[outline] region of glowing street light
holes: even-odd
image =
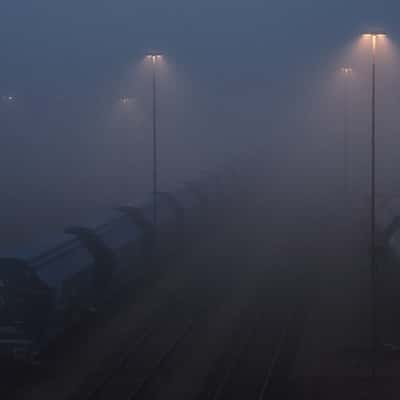
[[[153,69],[152,85],[153,107],[153,219],[154,229],[157,233],[157,210],[158,176],[158,164],[157,141],[157,63],[162,60],[162,55],[159,53],[152,52],[146,57],[151,60]]]
[[[132,101],[132,99],[128,97],[122,97],[120,100],[120,101],[123,105],[127,105],[131,103]]]
[[[372,300],[371,336],[372,342],[372,376],[376,377],[376,365],[379,343],[378,343],[377,320],[377,276],[376,253],[376,169],[376,86],[376,58],[378,39],[386,37],[386,34],[382,32],[371,32],[364,35],[365,38],[370,39],[371,43],[372,59],[372,91],[371,136],[371,208],[370,212],[371,234],[370,240],[371,254],[370,264],[371,272]]]
[[[157,61],[162,59],[162,55],[160,54],[149,54],[148,56],[152,61],[152,62],[154,65]]]
[[[340,70],[347,76],[349,75],[352,74],[353,70],[351,67],[344,67]]]
[[[343,126],[343,147],[344,145],[343,154],[343,163],[344,179],[344,183],[346,195],[350,194],[349,193],[349,135],[348,131],[349,115],[349,86],[353,71],[352,67],[344,67],[341,69],[344,79],[344,100],[343,107],[344,105]]]
[[[15,102],[15,97],[11,95],[4,95],[6,96],[2,96],[2,98],[3,102],[7,103],[11,103]]]

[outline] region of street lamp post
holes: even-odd
[[[153,147],[152,151],[153,159],[153,217],[154,231],[156,236],[158,223],[157,206],[158,179],[158,166],[157,131],[157,67],[157,62],[162,58],[161,54],[156,53],[152,53],[147,56],[152,61],[152,121]]]
[[[370,232],[370,242],[371,254],[370,258],[371,280],[372,301],[371,308],[371,344],[372,360],[371,373],[374,378],[376,375],[376,369],[378,350],[379,345],[378,341],[377,320],[377,276],[376,253],[376,58],[377,42],[378,38],[386,36],[384,33],[373,32],[365,35],[367,37],[371,39],[372,53],[372,72],[371,121],[371,183],[370,192],[371,198],[370,221],[371,225]]]

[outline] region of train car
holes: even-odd
[[[382,207],[378,216],[376,246],[376,256],[375,274],[377,287],[376,288],[376,297],[379,320],[379,339],[385,351],[385,355],[394,355],[400,348],[400,312],[399,312],[400,300],[400,204],[399,200],[393,198]]]
[[[75,226],[67,227],[55,246],[44,250],[31,257],[22,257],[0,258],[0,358],[8,358],[30,360],[35,358],[47,344],[89,312],[95,311],[111,294],[119,291],[121,286],[132,284],[143,275],[150,273],[155,264],[160,260],[180,252],[186,244],[204,229],[204,221],[214,217],[208,215],[210,202],[218,200],[213,187],[206,182],[196,182],[172,193],[159,193],[157,199],[157,212],[158,216],[157,231],[153,225],[153,205],[151,201],[140,207],[124,206],[116,208],[104,223],[85,226]]]

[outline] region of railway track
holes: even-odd
[[[287,388],[290,371],[301,335],[307,307],[304,294],[305,288],[297,282],[288,281],[287,271],[283,270],[280,276],[268,281],[258,282],[257,287],[247,304],[237,316],[234,331],[205,379],[203,388],[195,400],[221,400],[250,399],[258,400],[279,398]],[[229,290],[223,291],[216,285],[210,289],[208,281],[208,286],[188,287],[175,294],[154,311],[145,329],[140,331],[126,346],[123,353],[109,367],[106,375],[100,376],[91,382],[90,390],[80,390],[80,394],[69,400],[119,399],[124,400],[145,400],[156,399],[159,394],[155,388],[157,384],[169,370],[176,368],[176,355],[184,341],[190,341],[190,336],[207,317],[209,313],[218,307]],[[290,286],[297,287],[289,298],[285,296]]]
[[[275,245],[269,243],[268,251],[258,244],[263,243],[262,232],[256,234],[261,237],[258,243],[251,240],[246,245],[232,230],[232,238],[221,244],[219,253],[214,253],[214,248],[205,248],[197,260],[188,262],[191,278],[158,300],[158,304],[120,344],[115,352],[66,399],[73,400],[113,399],[118,400],[154,400],[163,397],[168,391],[177,393],[182,370],[189,364],[201,363],[201,351],[209,351],[207,339],[199,340],[199,332],[206,326],[210,315],[215,315],[220,305],[229,301],[229,296],[237,296],[245,278],[247,287],[241,306],[236,303],[232,326],[227,329],[227,340],[218,344],[218,348],[205,364],[195,370],[195,383],[200,382],[189,396],[173,397],[178,399],[217,400],[253,399],[258,400],[279,398],[288,382],[288,377],[299,340],[306,313],[305,286],[299,283],[305,278],[296,273],[297,268],[303,273],[305,269],[298,265],[294,268],[293,248],[286,246],[286,238],[277,238]],[[188,372],[186,388],[192,383],[192,377]],[[281,260],[277,265],[270,264],[270,260]],[[283,262],[279,257],[283,254],[288,255]],[[190,361],[192,350],[195,358]],[[225,320],[225,315],[221,312],[221,319]],[[212,263],[207,263],[211,254]]]
[[[203,391],[198,395],[197,400],[255,399],[277,398],[287,382],[287,376],[295,351],[295,345],[300,334],[299,327],[303,322],[302,309],[299,305],[299,298],[287,299],[277,297],[278,292],[272,293],[272,287],[267,295],[262,291],[267,289],[264,285],[238,316],[236,327],[229,342],[207,377]],[[169,303],[156,310],[152,317],[154,321],[133,341],[113,367],[108,370],[108,374],[94,381],[90,391],[82,391],[72,400],[114,399],[139,400],[152,399],[157,397],[152,390],[148,390],[169,367],[173,368],[173,356],[181,344],[193,332],[204,317],[221,302],[221,297],[210,296],[206,298],[200,299],[202,288],[198,292],[188,290],[172,298]]]
[[[288,395],[291,371],[302,335],[309,307],[309,298],[304,285],[299,285],[296,279],[297,290],[289,298],[282,296],[279,292],[288,292],[281,286],[278,291],[276,285],[266,283],[263,288],[243,311],[238,318],[236,326],[228,343],[205,380],[203,390],[197,395],[196,400],[224,400],[247,399],[251,400],[278,399]],[[293,285],[295,284],[287,281],[286,285]],[[305,277],[300,277],[305,282]]]
[[[89,377],[81,387],[71,396],[68,400],[87,400],[116,398],[117,399],[136,399],[147,385],[168,360],[183,340],[196,328],[197,324],[206,318],[210,310],[215,310],[221,304],[225,291],[221,291],[219,287],[210,288],[208,279],[203,284],[195,285],[191,284],[170,295],[168,299],[162,301],[142,324],[143,328],[137,330],[122,347],[118,353],[113,354],[112,358],[106,363],[105,369]]]

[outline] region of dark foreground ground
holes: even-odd
[[[224,399],[384,399],[398,398],[400,365],[395,358],[379,360],[378,378],[371,384],[368,358],[361,349],[368,347],[370,319],[369,308],[369,274],[365,233],[356,218],[326,209],[324,204],[305,204],[300,212],[278,194],[275,199],[258,196],[232,204],[227,215],[192,247],[169,264],[165,274],[143,291],[132,286],[132,296],[115,312],[107,314],[64,343],[35,371],[21,373],[21,382],[2,398],[35,400],[144,399],[181,399],[185,400]]]

